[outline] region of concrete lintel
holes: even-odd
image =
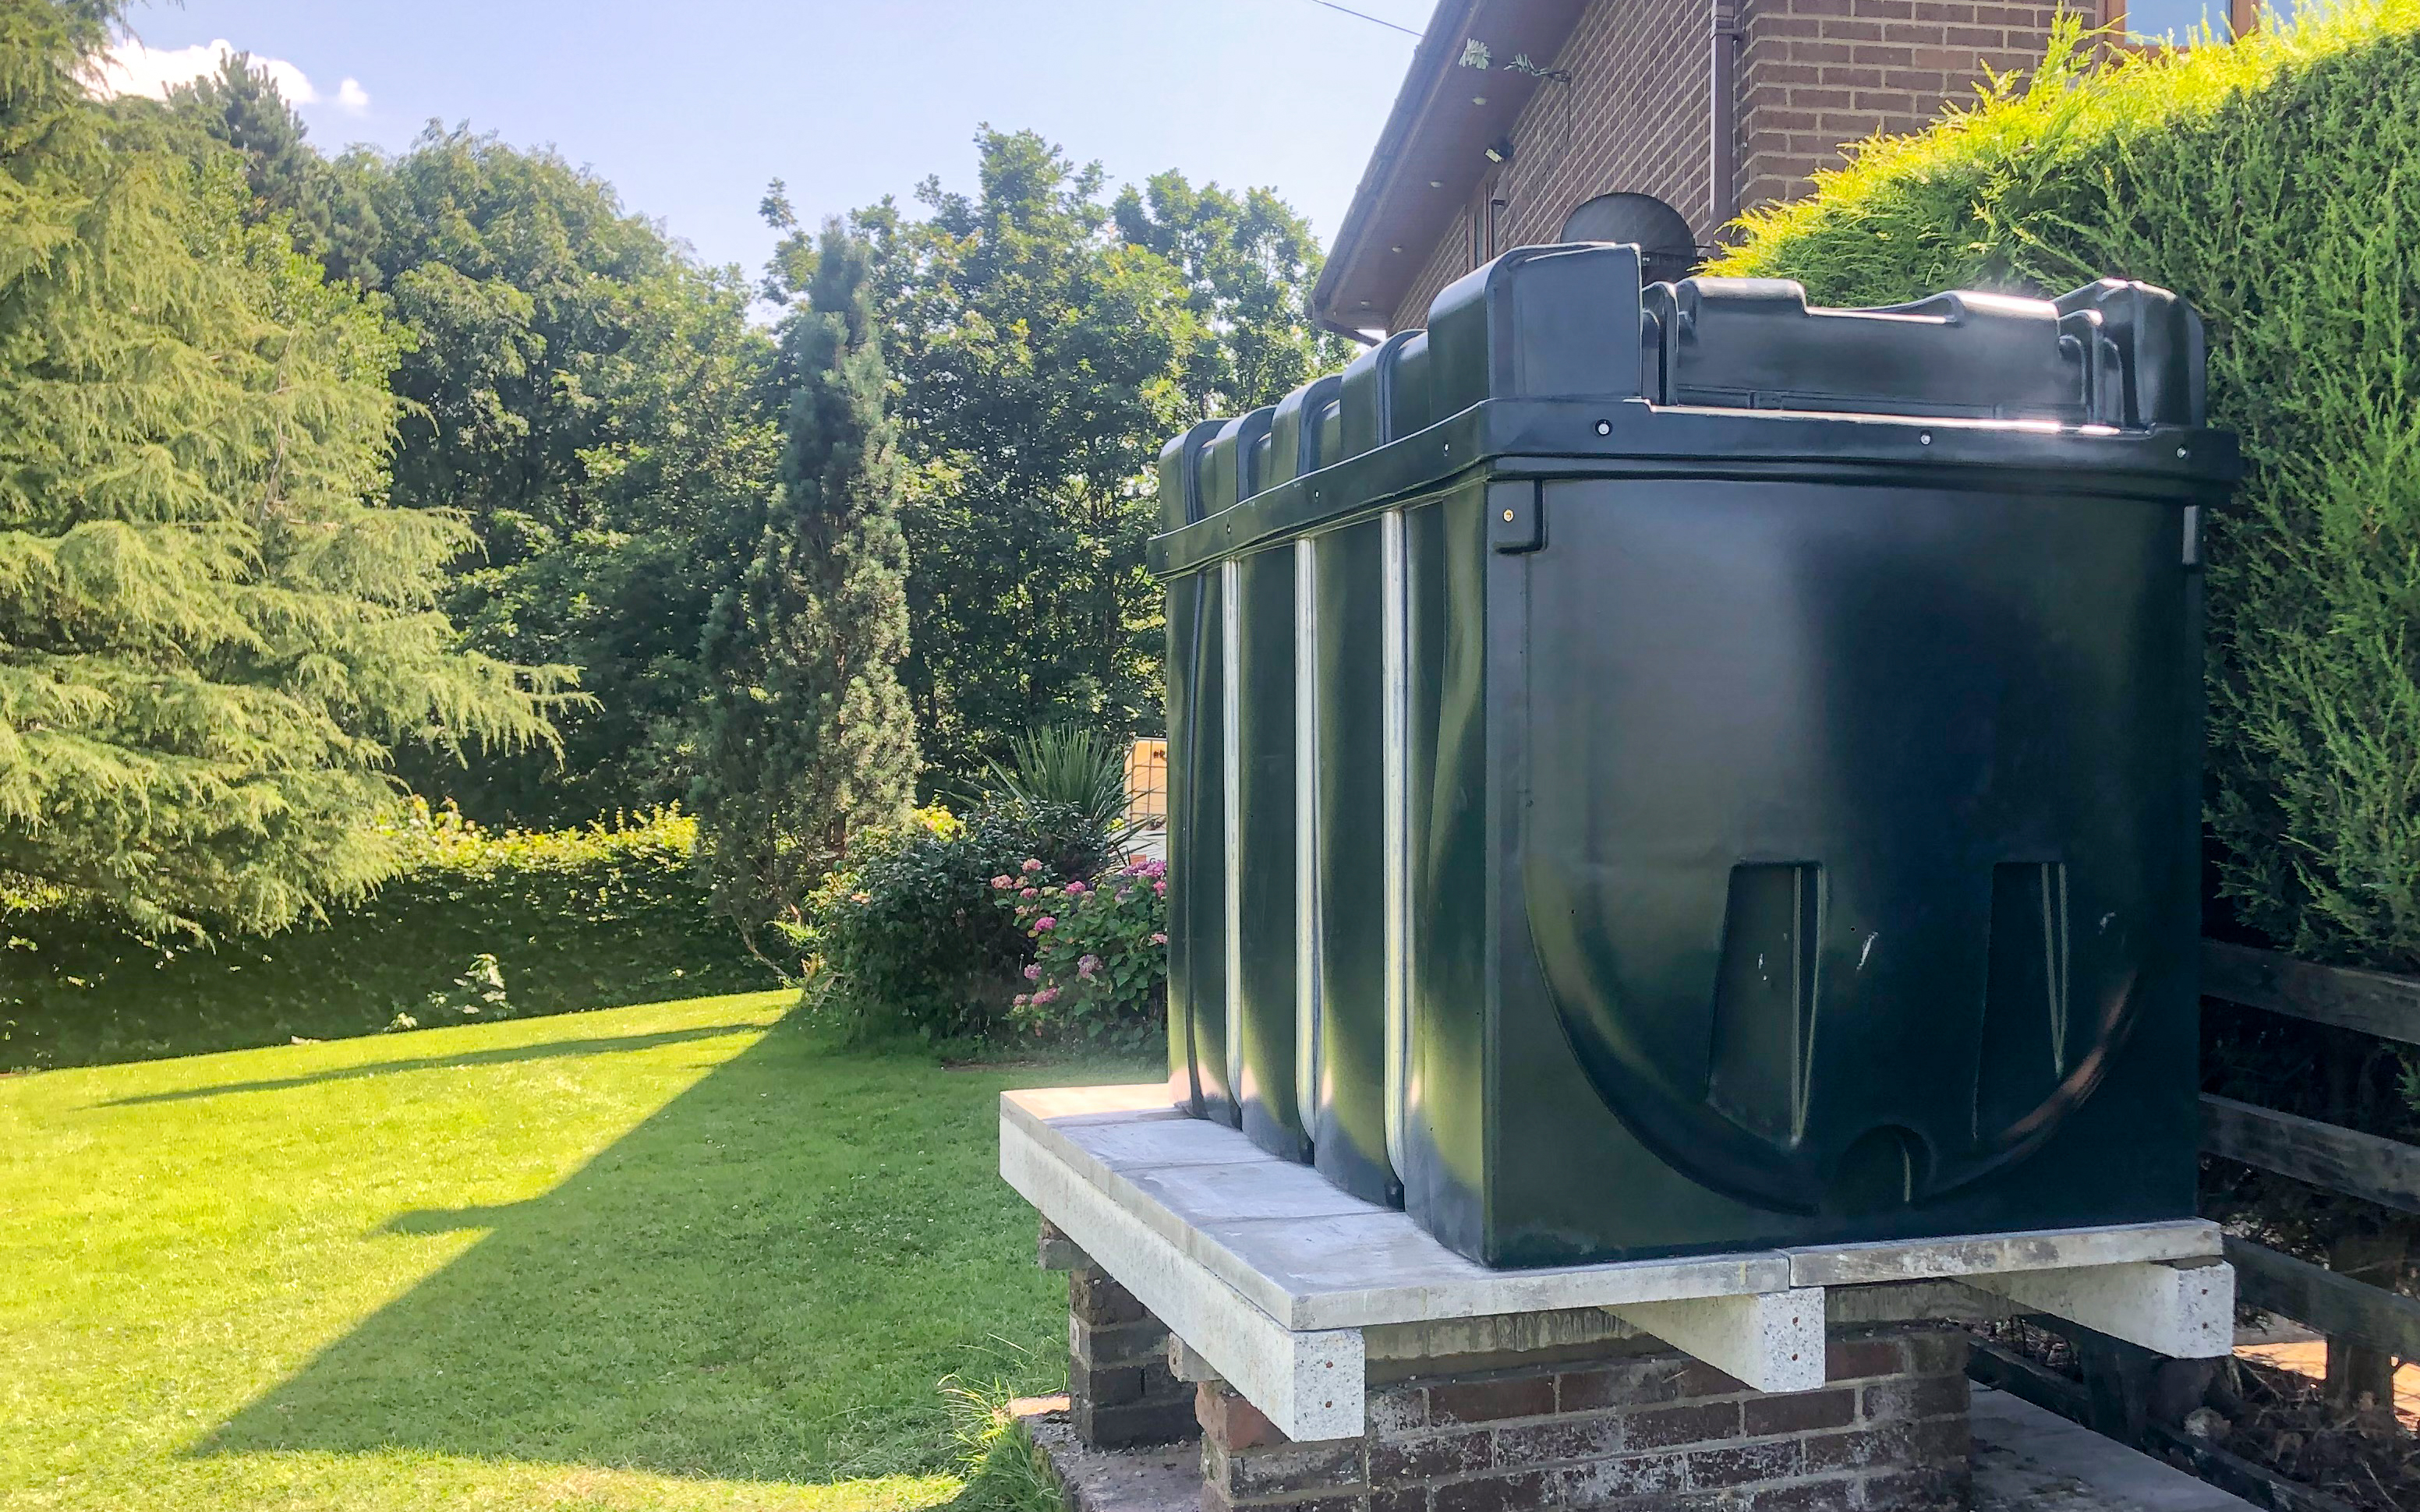
[[[1219,1381],[1223,1379],[1210,1363],[1172,1332],[1167,1338],[1167,1356],[1171,1375],[1178,1381],[1189,1384]]]
[[[1279,1323],[1047,1150],[1021,1124],[1002,1120],[1000,1171],[1009,1184],[1039,1210],[1289,1437],[1298,1441],[1357,1437],[1363,1428],[1365,1362],[1359,1330],[1293,1331]]]
[[[1935,1280],[1838,1287],[1826,1289],[1828,1321],[1835,1327],[1910,1322],[1979,1324],[2002,1321],[2019,1311],[2007,1299],[1981,1292],[1954,1280]]]
[[[1606,1308],[1576,1308],[1378,1325],[1364,1330],[1365,1352],[1370,1361],[1435,1361],[1471,1356],[1521,1354],[1577,1345],[1596,1344],[1638,1336],[1643,1332]]]
[[[1800,1288],[1779,1292],[1621,1304],[1608,1309],[1626,1321],[1759,1391],[1795,1392],[1819,1389],[1825,1381],[1825,1293],[1821,1288]]]
[[[2217,1257],[2224,1237],[2216,1224],[2195,1219],[2112,1227],[2027,1230],[2004,1233],[1787,1248],[1792,1286],[1841,1286],[1900,1281],[1953,1279],[1983,1273],[2066,1269],[2133,1262],[2156,1262]]]
[[[2234,1331],[2235,1277],[2233,1268],[2221,1260],[2174,1263],[2125,1263],[2062,1270],[1969,1275],[1963,1284],[2012,1302],[2024,1310],[2055,1316],[2176,1359],[2221,1358],[2231,1352]]]

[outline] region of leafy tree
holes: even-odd
[[[307,143],[307,130],[265,67],[256,66],[249,53],[236,53],[224,59],[219,72],[169,87],[168,113],[177,126],[201,139],[187,149],[198,156],[204,143],[215,143],[240,156],[250,194],[247,220],[282,216],[298,248],[324,262],[333,276],[375,285],[379,272],[367,256],[379,235],[375,209],[358,174],[339,171]]]
[[[899,519],[902,476],[894,429],[885,413],[887,378],[870,288],[871,250],[835,221],[827,224],[811,260],[795,230],[783,265],[807,277],[805,303],[784,323],[777,380],[788,393],[780,495],[742,579],[721,592],[704,640],[704,668],[715,689],[695,802],[701,817],[700,852],[718,903],[749,932],[764,920],[795,916],[809,891],[844,856],[854,832],[903,820],[912,795],[918,763],[912,713],[896,671],[908,646],[907,549]]]
[[[1017,733],[1068,717],[1117,732],[1157,721],[1157,599],[1140,563],[1153,510],[1140,481],[1150,457],[1189,408],[1181,377],[1206,336],[1180,271],[1157,254],[1114,236],[1098,165],[1078,168],[1037,134],[983,131],[978,191],[955,193],[928,179],[917,193],[929,216],[912,220],[888,200],[855,218],[877,250],[876,279],[905,450],[916,472],[903,517],[910,548],[908,686],[927,753],[942,780],[970,779]]]
[[[480,548],[457,575],[447,603],[481,649],[518,660],[578,664],[594,702],[564,714],[565,760],[535,753],[484,761],[468,773],[421,762],[409,773],[425,790],[458,794],[467,812],[487,821],[562,822],[682,796],[694,777],[696,731],[708,689],[698,661],[701,634],[717,596],[749,559],[778,463],[771,341],[746,319],[752,292],[735,270],[700,269],[655,225],[623,209],[608,185],[548,152],[520,152],[487,136],[432,129],[399,158],[353,152],[337,167],[365,184],[380,229],[369,270],[416,339],[395,379],[406,405],[396,464],[395,501],[411,507],[460,509],[473,523]]]
[[[1251,189],[1239,198],[1212,182],[1197,189],[1178,171],[1154,175],[1141,189],[1125,188],[1114,203],[1115,228],[1125,243],[1153,250],[1182,271],[1188,292],[1188,305],[1214,339],[1195,344],[1181,379],[1196,418],[1240,413],[1275,401],[1320,373],[1342,366],[1352,353],[1344,338],[1317,332],[1310,322],[1310,296],[1325,258],[1306,220],[1267,188]]]
[[[82,82],[119,11],[112,0],[0,0],[0,872],[109,904],[142,929],[272,928],[367,889],[400,864],[387,758],[396,744],[544,746],[553,737],[528,675],[463,650],[435,602],[442,566],[470,538],[458,516],[380,507],[396,409],[383,380],[398,356],[398,333],[355,292],[330,284],[275,226],[244,226],[245,185],[225,160],[197,167],[172,149],[159,111],[96,105]]]

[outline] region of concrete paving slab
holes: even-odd
[[[1978,1386],[1973,1390],[1971,1412],[1978,1512],[2256,1512],[2253,1504],[2007,1393]]]
[[[1136,1170],[1125,1173],[1139,1191],[1208,1226],[1252,1219],[1295,1220],[1347,1215],[1365,1211],[1368,1205],[1350,1196],[1306,1165],[1268,1167],[1249,1164],[1220,1164]]]

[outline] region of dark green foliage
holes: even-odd
[[[574,823],[613,807],[682,798],[696,774],[696,728],[711,685],[698,659],[709,609],[756,549],[779,460],[772,342],[745,319],[751,290],[735,271],[698,269],[654,224],[623,209],[610,187],[551,152],[521,152],[485,135],[432,130],[401,157],[352,153],[334,167],[368,194],[380,231],[365,275],[386,288],[415,342],[397,370],[396,391],[407,401],[396,462],[395,501],[411,507],[460,509],[477,532],[480,552],[460,565],[448,603],[475,644],[502,656],[578,665],[593,702],[563,716],[564,760],[479,761],[469,770],[424,762],[406,770],[420,790],[458,795],[475,818],[529,823]]]
[[[462,1007],[482,1005],[487,985],[457,986],[481,954],[494,957],[512,1015],[551,1013],[774,986],[774,975],[750,957],[728,920],[715,914],[689,871],[693,823],[671,812],[566,832],[491,834],[420,808],[396,838],[412,859],[406,872],[369,899],[319,923],[264,939],[225,939],[201,947],[147,945],[104,914],[61,906],[0,905],[0,1071],[111,1062],[373,1033],[407,1013],[426,1027],[464,1021]],[[451,1000],[451,1009],[431,1009],[432,993]]]
[[[385,385],[399,341],[379,309],[298,255],[275,224],[244,225],[247,193],[229,157],[196,165],[175,148],[163,112],[95,104],[82,80],[116,7],[0,0],[0,871],[104,905],[146,933],[272,929],[364,894],[404,859],[376,822],[398,803],[386,767],[396,748],[549,748],[542,692],[554,679],[463,651],[437,603],[443,566],[470,539],[458,516],[381,507],[396,407]]]
[[[1723,271],[1797,277],[1823,302],[1884,302],[1957,285],[2061,289],[2103,273],[2142,279],[2185,293],[2211,322],[2212,418],[2241,432],[2250,471],[2235,510],[2215,523],[2211,545],[2212,821],[2223,895],[2245,924],[2302,957],[2408,970],[2420,965],[2420,679],[2412,634],[2420,623],[2420,4],[2391,0],[2263,31],[2237,45],[2129,57],[2096,70],[2083,51],[2057,51],[2042,71],[1923,137],[1875,146],[1810,201],[1764,215]]]
[[[905,544],[899,520],[901,467],[885,409],[886,376],[868,286],[869,249],[835,222],[826,224],[803,306],[785,322],[777,381],[789,393],[780,494],[743,577],[719,596],[703,642],[703,669],[713,689],[694,800],[704,822],[700,857],[719,905],[751,935],[760,922],[797,917],[805,895],[847,851],[851,835],[869,826],[897,824],[908,809],[918,764],[913,717],[896,671],[908,646]]]
[[[904,825],[865,833],[845,868],[829,876],[813,897],[800,943],[811,953],[811,990],[822,1004],[867,1033],[905,1029],[931,1041],[987,1034],[1001,1025],[1032,951],[1028,928],[998,904],[997,878],[1088,876],[1101,868],[1107,842],[1098,828],[1073,808],[1038,804],[980,806],[962,822],[939,810],[919,810]]]
[[[2032,80],[2009,80],[1929,134],[1871,145],[1811,200],[1752,217],[1746,244],[1717,271],[1797,278],[1823,303],[1882,303],[1960,285],[2055,291],[2104,274],[2143,279],[2184,293],[2210,321],[2212,420],[2241,433],[2249,475],[2211,534],[2210,820],[2220,901],[2240,927],[2304,958],[2410,971],[2420,967],[2420,3],[2382,0],[2374,5],[2316,10],[2232,44],[2096,60],[2070,25]],[[2248,1011],[2221,1011],[2211,1017],[2204,1063],[2211,1089],[2393,1137],[2415,1133],[2411,1105],[2396,1094],[2412,1067],[2383,1042]],[[2257,1171],[2211,1162],[2210,1209],[2290,1248],[2391,1285],[2412,1232],[2408,1223]]]
[[[1342,367],[1355,348],[1344,337],[1319,332],[1310,324],[1309,301],[1325,259],[1306,220],[1269,189],[1250,189],[1240,199],[1212,182],[1197,189],[1173,170],[1153,176],[1142,189],[1125,188],[1113,205],[1117,232],[1126,243],[1154,251],[1181,270],[1195,316],[1217,339],[1197,344],[1185,366],[1183,383],[1196,418],[1241,413],[1275,401],[1318,374]]]
[[[928,179],[917,193],[929,216],[912,221],[888,201],[854,218],[877,247],[880,300],[906,451],[916,471],[909,503],[911,652],[906,673],[934,779],[944,790],[974,780],[1018,732],[1071,719],[1118,736],[1159,726],[1160,640],[1157,596],[1140,565],[1154,514],[1145,476],[1166,434],[1192,418],[1257,407],[1346,357],[1341,341],[1311,330],[1306,302],[1323,258],[1302,218],[1266,189],[1237,195],[1169,171],[1107,203],[1098,165],[1079,167],[1035,133],[984,130],[977,192],[960,194]],[[777,183],[767,206],[785,206]]]
[[[985,764],[989,788],[995,802],[1072,808],[1107,837],[1121,833],[1128,802],[1125,765],[1127,745],[1096,730],[1070,723],[1049,725],[1012,739],[1007,762],[992,759]]]
[[[1153,510],[1140,481],[1147,461],[1187,409],[1179,378],[1206,336],[1180,271],[1151,250],[1125,245],[1114,233],[1098,166],[1079,168],[1034,133],[984,131],[978,192],[956,193],[929,179],[918,193],[930,216],[913,221],[887,202],[854,220],[877,247],[877,287],[905,448],[915,473],[908,510],[911,651],[906,673],[927,758],[942,784],[968,780],[1019,731],[1070,717],[1120,733],[1158,722],[1156,595],[1140,564]]]
[[[218,72],[169,88],[167,109],[176,125],[200,138],[185,149],[198,157],[213,143],[239,155],[251,196],[247,219],[280,218],[298,250],[323,262],[332,277],[376,285],[380,272],[368,256],[379,237],[377,211],[359,174],[337,169],[306,143],[307,131],[265,68],[256,68],[249,54],[228,54]]]

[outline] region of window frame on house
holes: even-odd
[[[2140,49],[2172,45],[2160,39],[2129,35],[2125,29],[2130,8],[2129,0],[2103,0],[2101,8],[2101,25],[2112,34],[2116,45]],[[2260,0],[2211,0],[2207,8],[2214,11],[2225,8],[2228,40],[2242,37],[2259,28],[2261,10]]]

